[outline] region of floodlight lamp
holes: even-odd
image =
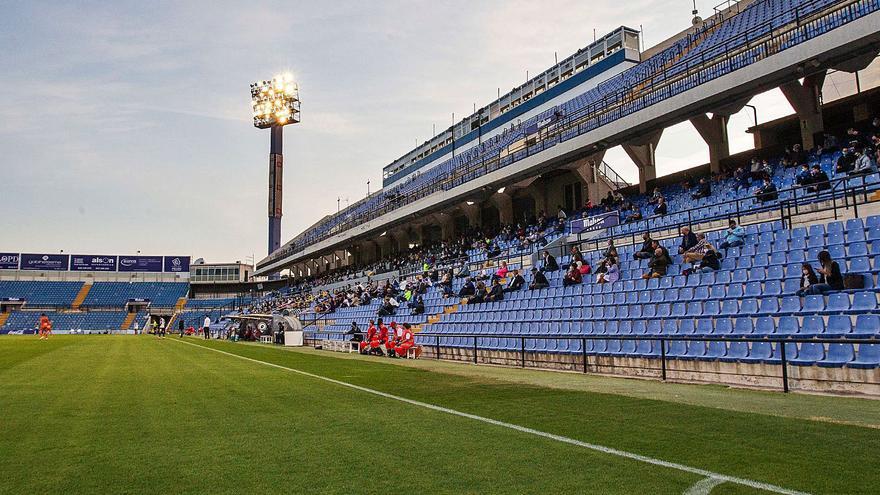
[[[275,75],[271,80],[264,80],[250,84],[254,125],[258,128],[267,128],[300,122],[300,112],[298,87],[290,73]]]

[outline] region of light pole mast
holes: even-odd
[[[280,248],[281,240],[281,229],[283,186],[283,126],[300,122],[300,103],[297,85],[289,73],[275,76],[270,80],[258,81],[250,85],[251,92],[254,126],[261,129],[270,129],[269,178],[268,205],[268,254],[272,253]]]

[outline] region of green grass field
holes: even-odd
[[[406,362],[223,342],[124,336],[57,336],[44,343],[31,336],[0,338],[0,493],[448,493],[560,493],[717,494],[772,493],[755,487],[771,483],[782,493],[880,493],[880,401],[764,392],[424,361]],[[645,457],[637,459],[595,449],[597,445]],[[719,474],[748,481],[751,485],[712,479]]]

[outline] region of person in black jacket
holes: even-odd
[[[685,226],[680,229],[681,237],[681,243],[678,250],[679,254],[681,254],[687,251],[696,245],[698,242],[696,235],[693,233],[689,227]]]
[[[808,263],[802,263],[802,274],[800,278],[800,288],[797,292],[797,295],[805,295],[811,286],[818,284],[818,278],[812,266]]]
[[[496,279],[492,284],[492,286],[488,294],[486,295],[485,300],[487,302],[495,302],[500,301],[504,299],[504,292],[502,287],[500,284],[500,280]]]
[[[643,233],[643,242],[642,246],[638,251],[633,254],[633,259],[650,259],[653,255],[654,248],[652,247],[653,241],[649,232]]]
[[[817,256],[820,266],[816,271],[819,275],[818,283],[811,285],[804,290],[797,291],[799,295],[824,295],[834,291],[844,290],[843,279],[838,263],[833,261],[828,251],[820,251]]]
[[[692,195],[692,199],[697,199],[709,197],[711,194],[711,186],[705,178],[701,178],[697,186],[695,191]]]
[[[668,207],[665,199],[661,196],[658,200],[657,205],[654,210],[654,215],[658,215],[661,216],[666,215],[668,211]]]
[[[830,180],[827,174],[823,171],[819,165],[814,165],[811,169],[811,185],[807,189],[807,191],[817,193],[831,188]]]
[[[473,296],[476,292],[476,288],[472,280],[469,276],[465,281],[464,285],[461,288],[458,293],[458,297],[462,298],[464,297]]]
[[[546,288],[550,286],[549,282],[546,277],[542,272],[535,268],[532,268],[532,281],[529,286],[529,290],[534,290]]]
[[[520,276],[519,270],[512,270],[512,277],[507,286],[503,290],[504,293],[517,291],[521,289],[525,284],[525,280],[521,274]]]
[[[543,253],[543,266],[541,270],[543,272],[553,272],[558,270],[559,266],[556,258],[552,256],[546,249]]]
[[[756,199],[761,202],[772,201],[778,199],[778,194],[777,189],[775,185],[768,177],[764,177],[762,186],[756,189],[755,194]]]

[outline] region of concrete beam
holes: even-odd
[[[821,72],[805,77],[802,84],[796,80],[784,84],[779,87],[783,94],[795,111],[799,118],[803,148],[807,150],[814,148],[816,136],[824,131],[824,125],[822,111],[822,88],[826,74],[825,70]]]
[[[643,134],[638,138],[622,144],[623,149],[636,165],[639,171],[639,188],[641,194],[647,191],[647,182],[656,178],[656,149],[663,132],[663,128],[655,131]]]
[[[866,69],[880,53],[880,52],[870,52],[833,65],[832,68],[841,71],[852,73]]]
[[[709,149],[710,167],[711,172],[716,173],[721,171],[720,160],[729,157],[730,153],[727,126],[729,117],[721,114],[715,114],[710,118],[705,114],[701,114],[691,118],[690,121],[706,143]]]

